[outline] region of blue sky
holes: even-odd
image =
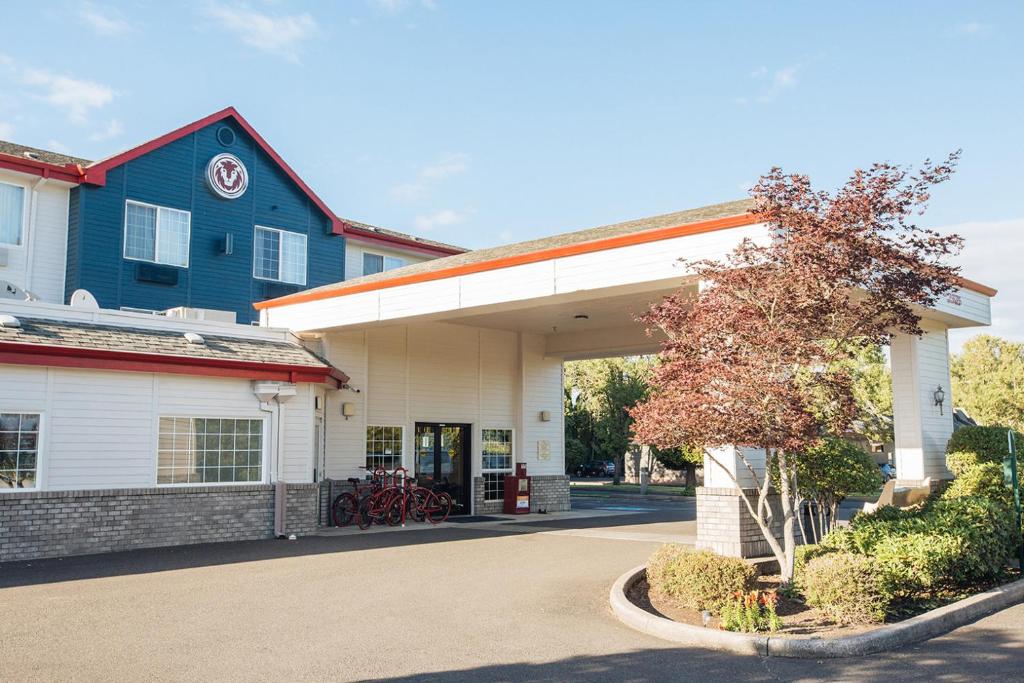
[[[772,165],[806,173],[824,188],[840,184],[852,168],[879,160],[912,163],[964,148],[959,174],[936,194],[926,221],[933,226],[954,226],[969,239],[962,261],[966,275],[999,288],[993,332],[1024,340],[1024,201],[1020,187],[1024,137],[1024,59],[1019,48],[1024,3],[857,2],[718,3],[704,2],[461,2],[454,0],[358,0],[322,3],[203,0],[171,3],[54,2],[5,4],[0,61],[0,138],[97,159],[234,104],[320,195],[342,215],[475,248],[743,197],[749,185]]]

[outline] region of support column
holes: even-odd
[[[747,508],[733,478],[743,487],[743,491],[755,502],[758,494],[754,478],[740,457],[741,452],[753,467],[758,479],[762,482],[765,474],[764,451],[760,449],[739,449],[732,446],[712,450],[704,456],[704,486],[697,488],[697,548],[710,550],[720,555],[749,558],[771,555],[771,550],[761,530]],[[778,494],[769,494],[768,503],[774,516],[771,526],[776,538],[782,538],[782,514]]]
[[[945,447],[953,431],[952,400],[947,327],[924,320],[921,325],[927,332],[920,338],[911,335],[897,334],[893,336],[891,348],[895,450],[895,463],[898,479],[909,484],[918,484],[929,476],[934,481],[953,477],[945,465]],[[941,387],[945,400],[941,406],[936,404],[935,393]]]

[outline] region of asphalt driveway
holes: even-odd
[[[675,647],[624,627],[610,613],[606,601],[608,587],[621,572],[642,562],[664,540],[685,540],[693,535],[693,503],[669,505],[586,502],[575,516],[528,517],[511,523],[462,524],[375,534],[342,534],[288,541],[237,543],[0,565],[0,678],[7,680],[473,680],[754,680],[1019,680],[1024,669],[1024,606],[1015,608],[908,651],[876,657],[823,663],[742,657]]]

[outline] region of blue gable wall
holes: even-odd
[[[343,280],[344,238],[330,234],[330,221],[234,121],[226,118],[108,171],[104,187],[82,185],[72,190],[70,202],[66,297],[79,287],[91,291],[103,308],[131,307],[161,310],[178,305],[236,311],[238,323],[259,319],[251,304],[274,296]],[[130,199],[192,212],[189,268],[177,268],[177,285],[140,281],[137,277],[137,261],[123,259],[125,201]],[[262,281],[253,277],[253,237],[255,224],[307,234],[307,281],[305,287]],[[226,201],[207,188],[204,170],[209,159],[220,152],[229,152],[240,158],[249,171],[249,188],[240,198]],[[236,142],[227,148],[219,143],[215,134],[224,125],[235,131]],[[220,253],[225,234],[233,234],[233,254]]]

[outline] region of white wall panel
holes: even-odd
[[[40,185],[36,191],[34,204],[32,186],[38,179],[0,170],[0,181],[23,187],[25,204],[22,245],[18,246],[0,246],[7,254],[7,265],[0,265],[0,278],[32,292],[43,302],[63,304],[67,239],[69,188],[52,181]],[[33,206],[36,213],[32,217]]]

